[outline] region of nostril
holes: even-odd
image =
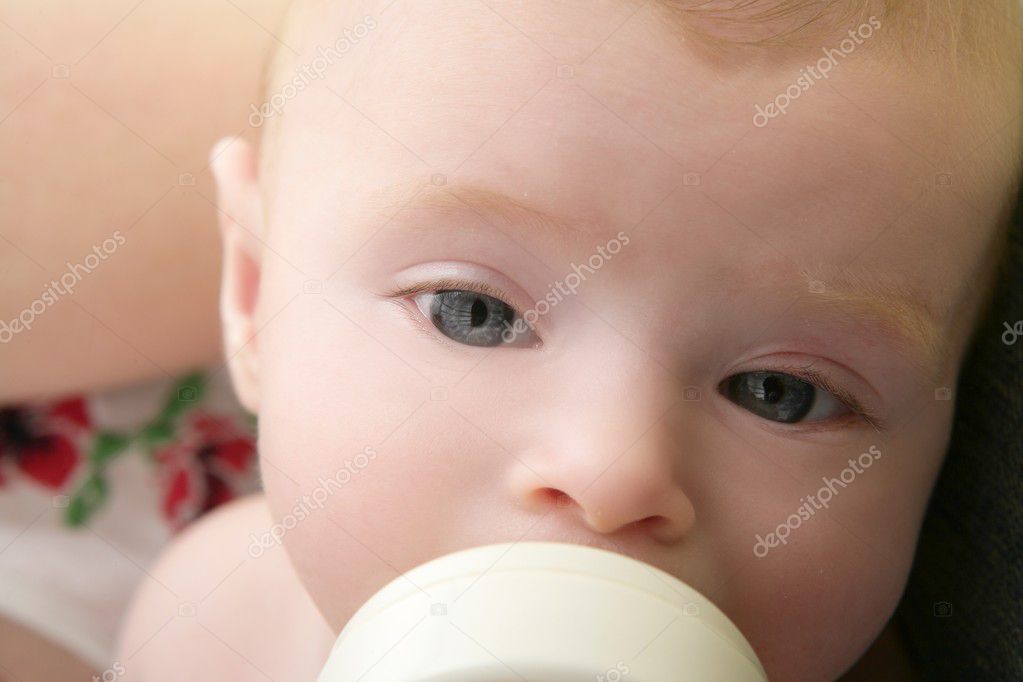
[[[575,506],[575,502],[571,496],[558,489],[549,487],[538,489],[535,494],[539,501],[543,502],[545,506],[549,505],[561,508],[566,508]]]
[[[639,520],[632,524],[638,529],[649,532],[654,533],[662,531],[669,526],[671,522],[667,517],[660,515],[652,515]]]

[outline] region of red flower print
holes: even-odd
[[[163,491],[163,514],[172,526],[179,529],[214,508],[235,498],[238,481],[251,475],[255,452],[254,438],[227,418],[197,411],[190,414],[182,428],[179,439],[156,452],[156,460],[160,466]]]
[[[182,516],[181,511],[182,506],[187,502],[191,494],[190,473],[187,468],[182,467],[173,472],[165,489],[163,507],[164,516],[169,520],[175,520]]]
[[[0,487],[6,482],[6,472],[12,465],[29,479],[52,490],[62,490],[82,459],[80,444],[90,435],[91,425],[85,401],[80,396],[41,406],[19,406],[0,409]]]

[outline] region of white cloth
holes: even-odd
[[[161,502],[167,491],[160,488],[154,463],[136,442],[107,467],[108,497],[105,505],[80,528],[69,527],[64,520],[68,498],[24,476],[11,475],[12,468],[4,469],[6,481],[0,489],[0,613],[59,644],[103,670],[113,665],[115,641],[120,621],[134,590],[149,577],[146,570],[174,533]],[[107,429],[126,431],[137,429],[159,413],[175,383],[167,379],[144,386],[86,397],[93,425]],[[242,413],[222,375],[211,380],[201,408],[238,416]]]

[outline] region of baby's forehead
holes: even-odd
[[[268,88],[270,97],[290,87],[293,92],[315,90],[357,110],[390,132],[393,128],[415,140],[425,163],[456,159],[503,120],[510,118],[551,80],[573,84],[658,144],[686,147],[692,157],[702,152],[685,137],[690,132],[730,137],[729,126],[765,125],[797,108],[816,117],[814,131],[852,124],[858,110],[933,162],[958,155],[950,143],[961,140],[965,146],[975,142],[953,114],[974,115],[960,110],[977,99],[975,91],[954,93],[952,85],[911,67],[908,57],[893,57],[892,46],[905,29],[893,19],[835,14],[843,30],[810,34],[795,47],[748,48],[707,53],[707,43],[664,10],[687,2],[637,0],[497,2],[327,0],[299,3],[292,13]],[[316,108],[286,101],[287,110],[317,112]],[[764,0],[753,5],[797,5],[786,0]],[[985,123],[973,121],[972,129],[988,135]],[[1017,85],[1004,78],[1002,90],[1010,91]]]
[[[785,203],[830,189],[865,191],[872,178],[883,189],[902,176],[937,175],[968,152],[989,127],[965,124],[966,115],[947,91],[911,77],[909,69],[884,69],[871,54],[878,29],[866,22],[858,42],[835,43],[833,62],[826,62],[821,51],[803,51],[797,60],[764,59],[723,65],[691,49],[654,6],[618,1],[586,4],[585,22],[578,14],[583,3],[529,3],[530,10],[511,11],[518,3],[437,2],[388,4],[342,2],[311,5],[293,35],[297,52],[286,71],[301,79],[303,68],[324,66],[284,106],[283,125],[293,133],[350,136],[353,126],[367,129],[350,151],[357,156],[373,155],[397,144],[403,161],[447,176],[488,159],[515,168],[524,192],[538,197],[544,187],[556,187],[580,204],[592,204],[591,187],[601,188],[603,200],[656,190],[661,174],[682,175],[691,186],[713,173],[722,178],[731,160],[744,159],[738,175],[756,175],[764,189],[761,200]],[[559,51],[554,35],[570,36]],[[383,144],[369,143],[381,135]]]

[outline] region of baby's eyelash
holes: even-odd
[[[840,400],[846,407],[859,416],[878,432],[885,430],[888,424],[872,409],[864,404],[851,393],[835,383],[827,376],[813,368],[812,363],[804,365],[787,365],[779,366],[759,371],[782,372],[789,373],[821,390],[830,393]]]
[[[389,292],[386,296],[393,298],[405,298],[424,293],[436,293],[440,291],[470,291],[497,299],[514,308],[507,294],[499,289],[484,282],[454,278],[442,278],[412,285]]]

